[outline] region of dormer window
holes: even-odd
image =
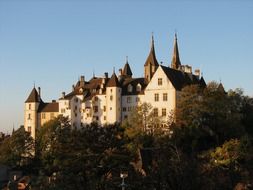
[[[140,92],[142,87],[141,86],[140,84],[137,84],[136,89],[137,92]]]
[[[132,92],[133,90],[133,88],[131,84],[129,84],[128,87],[128,92]]]

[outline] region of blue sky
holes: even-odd
[[[42,88],[42,97],[45,102],[60,98],[62,91],[70,92],[72,84],[76,82],[80,75],[85,75],[86,80],[90,78],[93,72],[99,77],[105,72],[113,73],[113,66],[117,70],[124,65],[126,56],[128,56],[131,67],[135,76],[142,76],[144,63],[149,51],[151,34],[154,31],[155,44],[157,59],[165,65],[170,65],[173,45],[174,32],[177,31],[180,54],[182,64],[192,65],[193,69],[200,68],[206,81],[221,80],[227,89],[243,88],[246,95],[253,96],[253,1],[246,0],[242,1],[233,0],[209,1],[192,0],[176,1],[134,0],[86,1],[76,0],[70,1],[50,0],[13,0],[0,0],[0,131],[10,132],[13,126],[18,127],[23,124],[23,116],[24,102],[33,87],[34,83]]]

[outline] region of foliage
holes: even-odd
[[[34,142],[29,133],[25,131],[24,127],[21,127],[15,131],[12,135],[11,137],[5,138],[2,142],[0,146],[0,153],[1,151],[0,158],[0,163],[3,164],[10,166],[11,168],[22,169],[28,168],[28,166],[32,163],[32,159],[34,154]]]
[[[38,155],[40,155],[41,163],[40,173],[45,176],[41,181],[37,181],[37,185],[41,188],[53,189],[57,188],[72,189],[82,189],[82,187],[86,187],[88,189],[103,189],[107,187],[115,188],[115,184],[119,184],[119,173],[122,168],[131,168],[130,162],[131,158],[127,148],[126,147],[126,142],[124,139],[124,129],[117,125],[118,124],[101,127],[94,123],[79,130],[71,128],[66,118],[59,117],[55,120],[48,123],[44,126],[41,129],[37,144],[38,148]],[[45,178],[52,179],[49,183],[45,183]]]
[[[0,146],[0,163],[9,165],[15,168],[25,169],[33,177],[32,185],[34,189],[68,189],[109,190],[120,189],[121,179],[119,175],[121,171],[128,171],[128,176],[125,180],[128,185],[126,189],[167,190],[185,190],[198,189],[202,190],[231,189],[242,186],[248,189],[252,188],[253,174],[253,99],[244,95],[241,89],[232,90],[225,92],[221,85],[211,81],[205,89],[195,85],[184,87],[180,93],[176,111],[172,116],[169,125],[174,134],[168,134],[158,127],[161,123],[161,118],[154,117],[151,105],[145,103],[132,112],[129,118],[121,124],[102,126],[93,123],[80,129],[72,128],[68,119],[61,116],[48,122],[37,131],[34,156],[34,143],[27,132],[22,128],[14,132],[12,136],[1,141]]]

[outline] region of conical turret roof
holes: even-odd
[[[40,102],[41,100],[39,95],[35,87],[34,87],[31,92],[30,94],[25,102],[25,103],[32,102]]]
[[[107,87],[119,87],[120,85],[117,77],[115,73],[116,72],[114,72],[109,80],[107,84]]]
[[[130,76],[131,77],[132,76],[132,72],[130,66],[128,62],[128,57],[126,60],[126,64],[124,66],[122,73],[122,75],[126,76]]]

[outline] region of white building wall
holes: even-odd
[[[146,102],[151,104],[153,109],[156,108],[158,109],[158,116],[162,116],[162,109],[166,109],[166,117],[164,117],[164,120],[167,120],[169,114],[175,109],[176,103],[176,90],[169,79],[167,77],[161,67],[158,67],[158,68],[147,87],[146,88],[144,93],[145,93],[141,100],[142,102]],[[163,100],[163,94],[167,94],[167,100]],[[155,94],[158,94],[159,99],[157,102],[155,99]],[[162,84],[158,86],[158,79],[162,80]]]
[[[127,119],[132,111],[140,104],[140,97],[137,95],[124,95],[126,96],[122,96],[122,110],[121,112],[122,116],[122,120]]]
[[[121,120],[121,88],[115,87],[107,87],[106,90],[106,116],[107,122],[108,124],[118,122],[122,121]]]
[[[39,103],[29,102],[27,103],[25,103],[24,114],[25,112],[24,117],[24,126],[25,130],[30,132],[32,137],[35,139],[35,136],[36,128],[38,125],[38,117],[37,112],[39,105]]]

